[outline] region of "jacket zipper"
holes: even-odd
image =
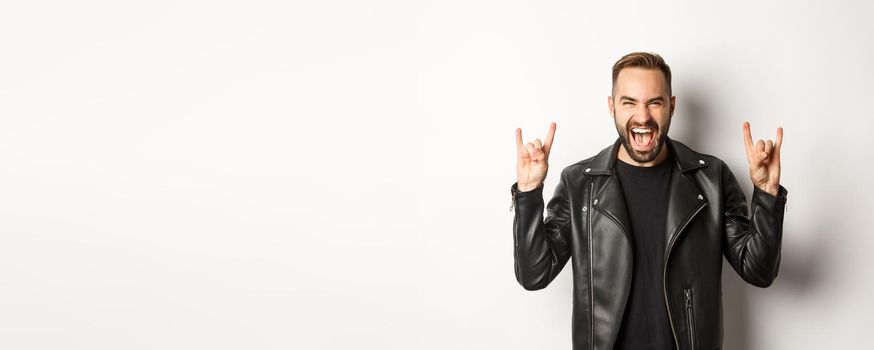
[[[696,210],[681,226],[678,232],[674,237],[669,244],[668,250],[665,256],[665,260],[663,266],[663,291],[669,318],[671,328],[675,341],[676,348],[680,350],[679,343],[670,310],[671,310],[667,292],[667,282],[666,280],[667,266],[672,248],[676,240],[688,224],[697,214],[702,209],[708,204],[704,201]]]
[[[621,231],[622,229],[622,234],[628,239],[629,234],[628,233],[616,217],[606,212],[602,213],[612,220]],[[626,288],[622,291],[625,296],[622,305],[622,310],[625,310],[625,307],[628,303],[628,297],[629,289],[631,288],[630,284],[626,284]],[[589,282],[592,286],[592,312],[594,313],[595,304],[594,289],[594,282]],[[591,227],[591,220],[589,220],[589,236],[590,234],[589,243],[589,251],[591,252],[593,248],[592,244],[591,235],[592,230]],[[634,258],[632,257],[627,266],[632,266],[634,269]],[[591,192],[594,196],[595,185],[596,184],[592,183],[592,188]],[[595,201],[589,200],[592,204],[592,209],[594,210]],[[590,271],[594,270],[590,265],[589,267]],[[593,333],[594,335],[594,329],[592,329]],[[592,346],[594,349],[594,342]],[[589,258],[591,264],[591,257],[590,259]],[[590,216],[594,214],[589,214]],[[594,321],[591,323],[594,324]]]
[[[515,202],[516,192],[512,190],[511,191],[511,196],[512,194],[511,202],[510,206],[509,211],[513,211],[513,210],[515,206]]]
[[[589,200],[587,204],[589,207],[587,219],[587,237],[589,245],[589,281],[590,303],[590,310],[589,314],[590,318],[590,349],[594,349],[594,293],[593,270],[593,264],[592,260],[593,258],[592,225],[592,219],[594,208],[593,209],[594,191],[594,181],[590,182]]]
[[[513,229],[514,241],[514,247],[518,247],[519,244],[517,223],[518,221],[518,210],[514,211]],[[516,200],[516,193],[515,191],[511,191],[512,197],[510,209],[510,211],[513,211],[515,207],[516,208],[515,204]]]
[[[690,349],[694,350],[696,348],[695,335],[694,309],[692,295],[692,288],[688,288],[684,289],[686,300],[686,314],[688,326]]]

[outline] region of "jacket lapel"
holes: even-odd
[[[590,170],[586,171],[591,175],[606,175],[599,189],[596,190],[595,200],[597,201],[593,206],[612,219],[623,231],[631,243],[630,221],[624,196],[618,177],[615,173],[614,168],[617,157],[618,151],[621,146],[621,139],[617,138],[613,145],[604,149],[594,158],[590,164]]]
[[[688,147],[667,137],[667,143],[673,153],[676,163],[671,176],[666,225],[666,233],[665,248],[667,252],[673,240],[679,235],[683,225],[693,217],[706,202],[702,192],[691,178],[688,172],[708,165],[704,160],[696,156]]]

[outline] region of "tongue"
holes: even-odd
[[[636,142],[640,145],[645,145],[649,143],[652,134],[650,133],[642,134],[634,133],[634,135]]]

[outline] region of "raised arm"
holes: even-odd
[[[729,167],[723,163],[722,172],[725,224],[725,247],[724,254],[732,267],[746,282],[762,288],[770,286],[777,276],[781,258],[782,232],[785,205],[788,192],[779,182],[780,160],[780,148],[782,144],[782,128],[778,128],[777,142],[759,140],[756,145],[753,145],[748,122],[743,124],[744,140],[754,188],[749,213],[746,198]]]
[[[547,215],[544,220],[543,182],[548,168],[547,162],[555,131],[555,123],[551,123],[545,144],[541,145],[538,138],[534,143],[522,144],[521,129],[516,129],[517,151],[517,182],[511,186],[511,193],[515,210],[513,226],[515,274],[518,282],[527,290],[536,290],[544,288],[553,280],[563,268],[570,257],[569,240],[570,221],[569,202],[565,172],[561,174],[560,180],[551,199],[546,207]]]

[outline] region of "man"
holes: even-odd
[[[759,287],[768,287],[777,276],[780,262],[783,214],[788,191],[780,184],[780,155],[783,131],[778,127],[776,140],[752,142],[749,123],[743,123],[743,135],[753,188],[750,217],[745,196],[729,167],[716,156],[701,154],[667,136],[677,99],[672,95],[670,68],[659,55],[637,51],[623,57],[613,66],[613,91],[607,102],[619,136],[615,143],[594,156],[566,167],[546,208],[547,215],[544,220],[543,186],[556,127],[551,123],[544,144],[538,139],[523,145],[521,130],[516,128],[517,158],[517,182],[510,187],[515,211],[513,227],[515,272],[518,281],[527,291],[545,288],[571,259],[573,270],[573,291],[572,342],[575,349],[720,349],[723,337],[721,272],[722,255],[745,281]]]

